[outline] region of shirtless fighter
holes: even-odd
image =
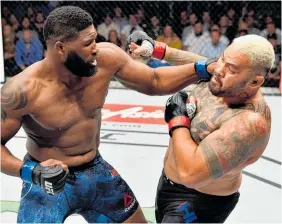
[[[210,223],[224,222],[235,207],[239,198],[238,190],[241,184],[243,168],[257,161],[266,148],[270,134],[271,117],[270,110],[260,90],[262,84],[274,61],[274,53],[273,48],[267,40],[257,35],[248,35],[238,38],[229,46],[215,64],[212,78],[207,82],[199,82],[189,96],[184,92],[178,92],[167,100],[165,112],[165,120],[168,124],[170,137],[169,145],[164,160],[164,169],[159,181],[156,198],[156,218],[158,223],[181,223],[185,222]],[[133,55],[149,56],[155,42],[143,32],[139,33],[135,32],[128,39],[133,42],[129,48]],[[170,49],[170,54],[163,58],[173,64],[189,63],[194,61],[199,57],[188,52]],[[141,44],[140,48],[133,43]]]
[[[51,12],[44,23],[44,37],[47,43],[47,54],[45,59],[27,68],[7,82],[1,90],[1,171],[6,174],[19,177],[24,181],[17,222],[22,223],[61,223],[70,215],[76,213],[81,215],[89,222],[93,223],[104,222],[108,223],[113,222],[146,222],[145,218],[133,193],[129,187],[113,167],[104,160],[99,153],[99,138],[101,123],[101,112],[107,93],[110,82],[113,76],[125,85],[142,93],[150,95],[172,94],[176,92],[205,75],[207,65],[203,63],[196,66],[202,70],[196,76],[193,64],[171,67],[153,69],[139,62],[135,61],[122,50],[113,44],[107,43],[96,44],[95,39],[97,35],[91,16],[79,7],[68,6],[58,8]],[[26,145],[27,153],[23,161],[13,156],[5,145],[17,132],[22,126],[28,136]],[[156,57],[162,57],[165,53],[165,46],[161,44],[155,46],[153,53]]]

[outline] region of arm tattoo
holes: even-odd
[[[223,176],[223,167],[217,155],[215,150],[213,148],[208,142],[204,141],[203,140],[202,145],[203,151],[206,162],[210,173],[210,176],[215,179],[220,177]]]
[[[7,110],[17,110],[22,109],[26,106],[28,101],[26,95],[21,87],[17,85],[13,85],[12,81],[9,81],[2,87],[1,92],[1,120],[4,121],[6,120],[7,116]]]
[[[263,122],[258,121],[253,124],[251,124],[246,121],[241,121],[241,124],[237,126],[235,130],[228,134],[218,134],[210,138],[207,138],[202,141],[201,146],[210,174],[210,176],[214,179],[218,178],[222,176],[226,173],[244,163],[255,150],[258,143],[256,143],[258,138],[266,133],[266,129],[261,128],[266,124]]]
[[[262,101],[250,103],[247,103],[245,107],[247,109],[258,113],[262,115],[265,119],[266,120],[268,129],[270,130],[271,122],[271,112],[269,107],[265,101],[263,99]]]
[[[173,50],[168,56],[166,60],[168,62],[171,64],[176,65],[182,65],[190,63],[194,63],[195,61],[199,59],[203,59],[204,57],[201,56],[190,52],[173,49]]]

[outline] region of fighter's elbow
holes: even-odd
[[[149,89],[150,94],[148,94],[154,96],[157,95],[161,95],[162,90],[161,92],[160,87],[160,79],[155,69],[153,69],[153,73],[151,79],[151,87]]]
[[[161,79],[160,77],[154,69],[154,72],[151,78],[150,82],[150,86],[149,93],[148,95],[155,96],[159,96],[171,94],[176,92],[169,88],[168,87],[165,81],[166,80]]]

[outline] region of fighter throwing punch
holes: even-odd
[[[199,82],[189,96],[184,92],[178,92],[168,99],[165,110],[165,120],[168,124],[170,140],[164,161],[164,169],[159,181],[156,198],[156,222],[173,223],[193,222],[210,223],[224,222],[235,207],[239,198],[238,190],[241,184],[243,168],[257,161],[266,148],[270,134],[271,117],[269,108],[260,90],[262,84],[274,61],[274,53],[273,48],[267,40],[259,36],[253,35],[247,35],[238,38],[229,46],[215,64],[210,81]],[[148,57],[157,44],[143,32],[135,32],[129,38],[129,49],[132,54]],[[170,53],[166,54],[164,59],[172,63],[182,63],[193,62],[198,56],[182,51],[169,49]],[[204,68],[195,66],[196,71]]]
[[[24,181],[17,222],[22,223],[62,223],[70,214],[79,213],[90,223],[105,222],[146,222],[145,218],[133,193],[126,183],[112,166],[101,157],[98,150],[100,141],[101,113],[111,79],[114,77],[127,86],[144,94],[153,95],[170,94],[180,90],[189,84],[198,80],[205,74],[206,65],[197,66],[205,69],[196,76],[193,64],[164,68],[153,69],[141,63],[135,61],[122,50],[113,44],[107,43],[96,44],[95,39],[97,35],[91,16],[79,7],[67,6],[58,8],[51,12],[44,23],[44,37],[47,43],[47,55],[43,60],[30,66],[7,82],[1,90],[1,171],[6,174],[19,177]],[[22,126],[27,135],[26,147],[28,152],[23,161],[13,156],[5,145],[17,132]],[[156,48],[154,54],[162,57],[165,53],[163,48]]]

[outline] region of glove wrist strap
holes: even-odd
[[[172,132],[176,129],[181,127],[185,127],[189,128],[190,126],[190,118],[186,116],[178,116],[170,120],[168,124],[169,132],[169,133],[172,138]]]
[[[33,183],[32,179],[32,175],[33,169],[39,164],[36,162],[32,161],[28,161],[26,162],[25,162],[22,166],[20,170],[20,173],[21,179],[25,182],[29,183]]]
[[[157,59],[162,60],[164,58],[166,50],[166,46],[168,46],[164,43],[155,41],[155,44],[154,49],[152,54],[152,58],[153,57]]]
[[[194,65],[194,70],[195,68],[196,73],[200,79],[210,79],[211,75],[209,74],[207,70],[207,66],[206,64],[207,60],[203,59],[205,60],[200,60],[196,61]]]

